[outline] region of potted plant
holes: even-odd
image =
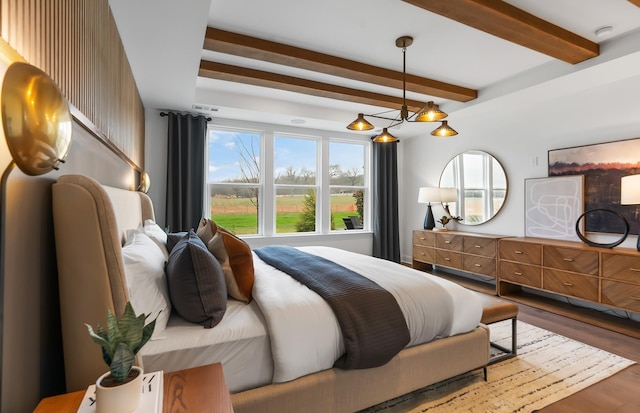
[[[446,226],[449,222],[454,221],[459,222],[463,219],[459,216],[448,216],[444,215],[446,216],[441,216],[443,217],[436,222],[440,223],[442,226],[442,228],[434,228],[434,230],[445,231],[447,230]]]
[[[141,368],[133,365],[135,356],[151,337],[154,330],[156,319],[145,325],[144,323],[148,315],[136,315],[130,303],[127,302],[122,316],[118,319],[111,311],[107,309],[107,331],[98,325],[95,332],[89,324],[85,324],[93,341],[101,346],[103,359],[108,366],[110,371],[100,376],[96,382],[96,413],[117,412],[131,412],[138,407],[142,390],[142,380],[143,372]]]

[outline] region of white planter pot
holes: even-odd
[[[113,387],[103,387],[100,382],[111,373],[108,372],[99,377],[96,383],[96,413],[129,413],[134,411],[139,405],[142,392],[142,382],[143,372],[141,368],[134,366],[133,369],[139,371],[138,376],[133,380],[127,383]]]

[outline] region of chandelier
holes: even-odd
[[[388,111],[367,115],[359,113],[357,119],[350,123],[346,128],[350,130],[361,131],[373,130],[375,126],[364,118],[367,117],[387,120],[391,122],[388,126],[384,128],[381,134],[373,138],[373,142],[395,142],[399,140],[387,130],[406,122],[430,122],[441,121],[441,125],[430,133],[431,135],[441,137],[448,137],[457,135],[456,131],[450,127],[445,119],[448,115],[439,109],[438,105],[430,100],[419,112],[411,113],[408,109],[406,102],[406,50],[413,42],[413,38],[409,36],[403,36],[396,39],[396,46],[402,49],[403,57],[403,103],[398,115],[394,117],[385,116],[385,114],[396,111]]]

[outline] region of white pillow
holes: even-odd
[[[166,246],[167,240],[167,233],[158,225],[152,220],[148,219],[149,220],[145,220],[143,229],[145,234],[155,242],[156,242],[162,251],[165,256],[165,260],[169,260],[168,259],[169,254]]]
[[[144,233],[141,228],[132,233],[122,249],[123,261],[131,304],[136,314],[151,314],[146,321],[150,321],[157,317],[155,328],[151,340],[164,338],[164,333],[171,311],[171,306],[165,273],[165,257],[159,246]]]

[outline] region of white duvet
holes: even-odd
[[[254,253],[255,282],[253,296],[264,315],[269,332],[274,365],[273,383],[286,382],[311,373],[331,368],[335,362],[345,351],[341,333],[335,315],[328,305],[320,296],[286,274],[265,263]],[[370,279],[389,291],[396,299],[405,317],[411,338],[408,347],[431,341],[435,338],[459,334],[473,330],[481,321],[482,305],[477,294],[449,281],[388,261],[329,247],[313,247],[299,247],[300,250],[329,259]]]

